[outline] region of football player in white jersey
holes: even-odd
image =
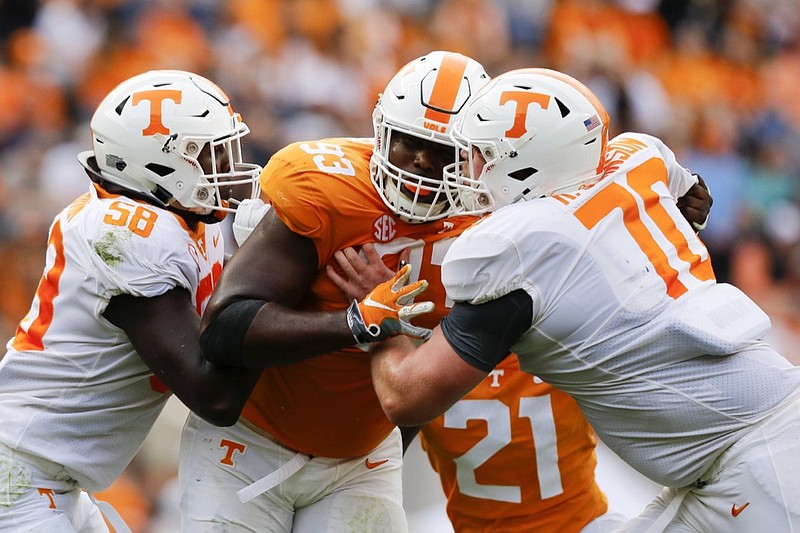
[[[73,532],[109,531],[90,493],[108,488],[134,457],[172,392],[187,406],[212,424],[233,425],[259,373],[235,368],[218,368],[201,357],[198,334],[201,313],[221,271],[224,250],[219,222],[236,207],[232,196],[255,198],[260,166],[243,162],[240,141],[249,131],[220,88],[202,76],[182,71],[151,71],[121,82],[99,105],[91,121],[94,149],[78,155],[91,180],[90,189],[56,216],[50,228],[44,272],[27,316],[21,321],[0,366],[0,531]],[[118,532],[126,529],[111,508],[107,517]]]
[[[770,319],[736,287],[716,282],[707,250],[676,207],[676,201],[695,180],[661,141],[645,134],[624,133],[608,141],[609,117],[595,96],[576,79],[547,69],[521,69],[496,77],[469,102],[462,121],[451,133],[460,148],[459,161],[444,170],[453,201],[462,212],[495,211],[458,237],[443,260],[442,279],[454,307],[419,348],[403,337],[373,345],[372,375],[384,412],[399,425],[418,425],[432,420],[482,381],[512,350],[523,368],[573,397],[602,440],[631,466],[666,488],[624,531],[800,531],[800,371],[762,340]],[[383,284],[372,294],[379,304],[388,284]]]

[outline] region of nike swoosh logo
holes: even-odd
[[[365,462],[365,465],[367,469],[373,469],[379,466],[388,462],[388,459],[372,462],[367,458]]]
[[[213,240],[213,244],[215,248],[216,248],[219,242],[220,237],[221,236],[218,235],[214,236],[212,240]]]
[[[751,502],[748,502],[743,505],[742,506],[737,508],[735,503],[734,505],[733,503],[731,510],[731,514],[733,517],[737,517],[749,504]]]
[[[387,306],[380,302],[373,300],[369,295],[363,300],[363,304],[367,306],[379,308],[391,311],[395,310],[391,307]]]

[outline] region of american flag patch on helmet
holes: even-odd
[[[591,131],[600,125],[600,119],[597,115],[593,115],[582,122],[585,127],[586,125],[586,131]]]
[[[585,127],[586,125],[586,131],[591,131],[600,125],[600,119],[597,115],[593,115],[582,122]]]
[[[593,116],[583,122],[585,126],[587,131],[590,131],[597,127],[601,124],[598,116],[597,115],[593,115]]]

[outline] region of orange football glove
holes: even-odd
[[[426,289],[429,283],[425,280],[420,280],[410,285],[406,285],[411,272],[411,265],[405,265],[389,280],[376,286],[361,302],[354,300],[347,312],[347,321],[356,342],[360,344],[384,340],[392,336],[405,335],[425,340],[429,338],[432,332],[430,329],[414,326],[408,321],[417,316],[434,310],[433,302],[424,302],[405,305],[411,300]]]

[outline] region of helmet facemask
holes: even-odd
[[[453,203],[452,209],[460,214],[471,215],[477,215],[492,211],[497,206],[494,198],[487,186],[483,176],[492,170],[502,156],[509,157],[513,152],[509,147],[500,145],[504,144],[502,138],[496,142],[488,141],[474,141],[467,138],[458,130],[454,129],[451,134],[456,150],[456,161],[444,168],[444,180]],[[477,159],[479,154],[483,161]]]
[[[392,162],[392,149],[394,143],[406,141],[425,143],[435,143],[436,147],[431,147],[432,152],[443,148],[454,155],[455,149],[450,141],[445,142],[430,135],[420,135],[410,128],[397,128],[385,120],[376,119],[375,148],[371,162],[371,176],[377,190],[384,202],[402,219],[408,222],[415,223],[435,220],[448,216],[447,210],[451,203],[442,175],[428,176],[404,170]],[[379,114],[381,109],[377,108],[375,114]]]
[[[234,212],[242,200],[257,198],[259,193],[258,179],[261,169],[260,165],[242,162],[241,138],[249,132],[248,127],[242,123],[243,128],[229,135],[200,144],[201,141],[189,138],[185,138],[181,152],[189,160],[188,154],[193,153],[197,154],[194,159],[202,172],[193,189],[187,206],[176,198],[176,202],[184,209],[204,216],[215,211],[224,213]],[[198,154],[198,146],[202,146]]]

